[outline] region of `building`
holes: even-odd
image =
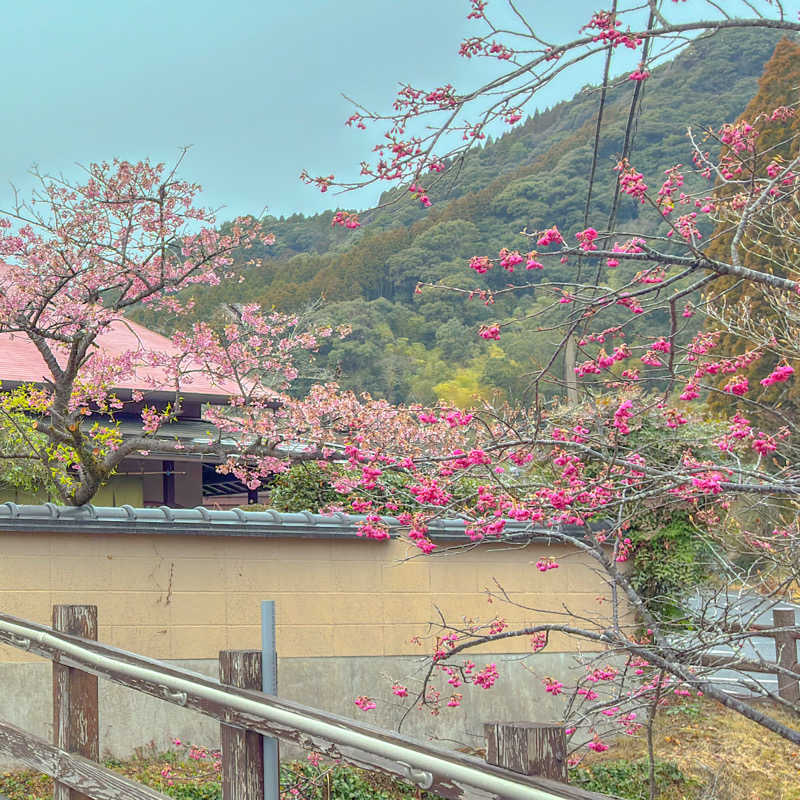
[[[187,455],[177,458],[171,449],[158,450],[157,444],[146,456],[126,459],[117,472],[93,499],[98,505],[148,507],[164,505],[173,508],[192,508],[204,505],[228,507],[258,500],[258,493],[251,491],[235,478],[217,473],[215,462],[207,457]],[[184,404],[178,420],[161,428],[157,437],[163,441],[177,440],[187,444],[214,440],[219,432],[202,419],[203,405],[227,405],[233,387],[213,382],[205,376],[193,375],[185,378],[179,388]],[[25,335],[2,333],[0,337],[0,385],[4,391],[26,384],[42,384],[49,374],[45,362],[32,342]],[[97,345],[104,354],[113,356],[140,349],[169,353],[178,352],[169,339],[127,319],[119,318],[97,337]],[[174,400],[175,391],[154,391],[141,376],[135,376],[116,387],[118,396],[126,402],[124,411],[114,416],[123,434],[131,436],[141,432],[140,412],[144,404],[163,409],[167,403]],[[11,487],[0,487],[0,502],[37,503],[47,498],[27,496]],[[131,402],[132,392],[141,391],[145,399],[140,403]],[[149,378],[158,377],[159,370],[147,367]],[[162,385],[169,385],[169,379],[164,371]]]

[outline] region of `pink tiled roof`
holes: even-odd
[[[42,357],[32,342],[22,334],[0,333],[0,381],[19,383],[40,383],[50,374]],[[112,322],[110,326],[99,335],[96,341],[100,350],[111,357],[140,349],[170,353],[178,352],[169,339],[129,320],[118,319]],[[208,401],[212,395],[218,402],[227,402],[228,397],[237,391],[233,384],[217,383],[202,375],[192,375],[184,380],[180,388],[184,396],[201,395]],[[118,389],[139,389],[146,395],[154,390],[149,382],[134,376],[119,383]],[[151,378],[161,382],[167,392],[172,388],[165,371],[147,366],[140,368]]]

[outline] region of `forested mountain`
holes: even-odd
[[[727,308],[726,318],[735,317],[737,325],[720,338],[718,352],[726,355],[741,354],[774,337],[773,351],[784,356],[796,372],[800,372],[800,363],[797,359],[797,325],[788,314],[786,324],[779,324],[782,317],[773,299],[748,284],[727,276],[717,290],[724,297]],[[798,256],[796,245],[798,229],[797,215],[758,217],[756,226],[747,229],[738,246],[740,262],[747,267],[768,271],[781,277],[789,277],[796,272]],[[796,98],[800,79],[800,43],[784,40],[779,43],[760,80],[758,90],[742,114],[742,119],[749,121],[763,115],[770,117],[777,107],[787,105]],[[766,172],[770,163],[779,165],[788,164],[800,154],[797,136],[800,131],[800,118],[793,116],[783,120],[777,119],[758,136],[758,152],[754,157],[757,168]],[[761,401],[768,409],[779,408],[784,415],[795,416],[800,408],[800,393],[793,383],[768,387]],[[709,256],[722,260],[729,258],[734,233],[729,224],[721,222],[708,249]],[[775,367],[772,358],[762,358],[740,370],[755,387]],[[715,410],[730,405],[730,395],[722,393],[710,402]],[[753,408],[747,412],[763,424],[774,424],[774,418]],[[708,327],[712,329],[718,324],[712,319]],[[719,379],[717,384],[722,387],[726,381]]]
[[[499,392],[511,399],[519,399],[529,375],[551,349],[546,334],[510,328],[500,344],[484,342],[476,337],[479,324],[520,315],[546,300],[511,293],[490,306],[443,291],[413,292],[418,281],[499,289],[514,277],[498,269],[481,276],[467,273],[466,264],[472,255],[495,255],[502,247],[530,249],[522,229],[537,230],[556,222],[563,231],[581,229],[600,92],[589,85],[570,100],[539,114],[450,167],[429,193],[434,207],[425,210],[405,195],[401,201],[361,216],[365,226],[355,232],[331,226],[333,213],[265,220],[265,229],[276,233],[277,245],[254,256],[264,260],[258,267],[239,265],[243,282],[194,289],[196,315],[208,319],[223,302],[258,302],[268,308],[301,311],[322,298],[325,305],[315,313],[318,320],[352,324],[353,332],[347,339],[329,344],[319,355],[320,362],[342,385],[398,401],[432,402],[437,396],[467,405],[474,396]],[[763,67],[774,51],[778,37],[766,30],[731,30],[694,42],[672,61],[656,68],[644,85],[644,100],[636,122],[631,161],[654,180],[665,168],[688,159],[686,127],[714,126],[737,117],[756,93]],[[591,218],[597,228],[605,227],[615,175],[612,170],[622,146],[633,82],[623,79],[609,92]],[[637,218],[642,207],[626,196],[619,209],[618,228],[648,225]],[[567,279],[575,267],[548,264],[548,279]],[[158,328],[158,319],[142,316],[143,322]]]

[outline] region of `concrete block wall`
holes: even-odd
[[[260,603],[267,598],[276,601],[279,694],[297,702],[393,727],[404,708],[390,690],[392,680],[405,681],[411,689],[420,676],[421,657],[432,652],[429,624],[442,614],[451,622],[486,621],[500,615],[512,626],[564,619],[565,609],[587,616],[603,627],[609,608],[607,588],[586,556],[574,548],[544,543],[508,547],[492,544],[423,558],[401,540],[295,538],[42,532],[0,533],[0,610],[49,625],[53,603],[97,604],[100,641],[150,657],[187,662],[215,675],[218,650],[260,648]],[[490,692],[467,686],[463,709],[410,715],[408,733],[480,745],[482,721],[505,718],[542,720],[556,717],[558,702],[543,691],[541,677],[562,674],[574,664],[573,653],[591,651],[591,644],[554,634],[546,652],[533,654],[526,636],[469,656],[480,665],[496,660],[502,677]],[[173,736],[213,746],[217,728],[211,720],[110,685],[104,689],[103,747],[121,757],[152,740],[165,747]],[[24,651],[0,646],[0,717],[41,735],[49,736],[50,665]],[[352,703],[359,693],[379,699],[379,710],[365,717]],[[534,564],[543,556],[556,556],[561,567],[541,573]],[[517,604],[488,601],[487,592],[501,586]]]
[[[0,534],[0,607],[7,613],[49,624],[53,603],[85,603],[98,605],[101,641],[155,658],[190,659],[214,657],[219,650],[259,647],[261,600],[276,600],[278,652],[281,657],[375,656],[420,655],[421,647],[411,642],[442,614],[449,620],[505,618],[511,625],[563,619],[565,607],[602,623],[608,608],[607,588],[583,553],[563,545],[532,544],[524,548],[490,545],[428,557],[415,557],[415,549],[400,541],[304,539],[30,532]],[[500,587],[525,608],[487,599],[486,590]],[[551,638],[550,652],[572,652],[577,645],[557,635]],[[541,556],[557,556],[561,568],[540,572],[534,565]],[[30,655],[2,646],[0,662],[25,660]],[[523,653],[530,645],[523,639],[503,646]]]

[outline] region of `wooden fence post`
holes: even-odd
[[[222,780],[223,800],[264,800],[264,779],[263,738],[260,734],[221,723],[220,728],[222,751]],[[221,683],[231,686],[262,691],[262,652],[257,650],[227,650],[219,652],[219,677]]]
[[[566,783],[568,780],[565,730],[563,725],[551,723],[509,723],[492,722],[483,724],[487,745],[486,759],[488,763],[527,775],[534,775]]]
[[[778,633],[774,635],[776,650],[777,662],[781,667],[793,671],[797,671],[797,645],[796,640],[791,631]],[[778,695],[790,702],[800,702],[800,682],[788,675],[778,672]],[[787,610],[773,610],[773,623],[775,627],[794,627],[796,623],[794,609]]]
[[[98,678],[77,669],[59,664],[53,661],[53,741],[55,745],[66,751],[97,761],[99,757]],[[97,605],[54,605],[52,609],[52,625],[55,630],[97,641]],[[54,800],[90,800],[87,796],[56,781],[54,785]]]

